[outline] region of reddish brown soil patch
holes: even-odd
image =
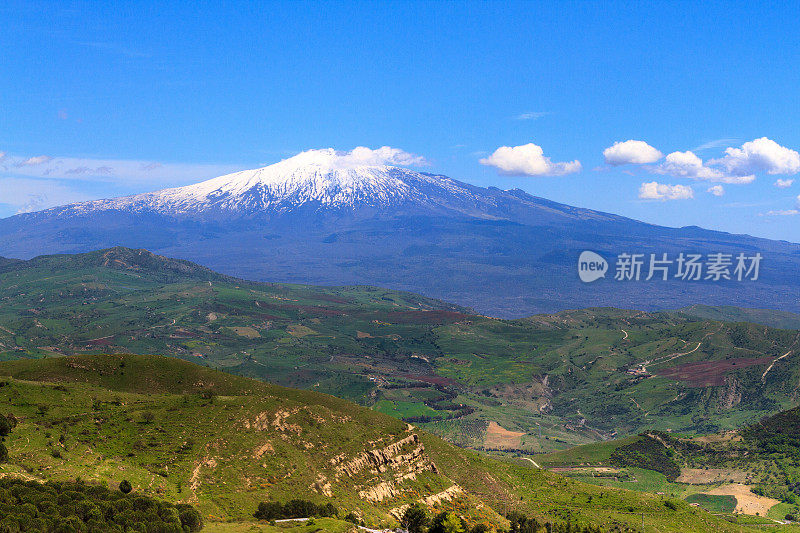
[[[458,385],[458,382],[450,378],[443,377],[434,375],[426,375],[409,374],[401,376],[409,379],[414,380],[426,383],[430,383],[434,385],[447,386],[452,387]]]
[[[114,336],[109,336],[105,337],[99,338],[86,341],[86,345],[91,346],[109,346],[113,343]]]
[[[377,319],[383,322],[395,324],[431,324],[436,325],[447,324],[472,319],[475,317],[455,311],[443,310],[406,310],[404,311],[388,311],[384,313],[360,313],[356,316],[367,319]]]
[[[768,356],[757,358],[745,358],[716,361],[693,362],[684,364],[674,367],[655,371],[657,375],[663,376],[687,383],[691,386],[699,387],[710,386],[720,386],[724,385],[725,374],[733,370],[772,363],[774,357]]]
[[[340,304],[352,304],[353,300],[335,296],[314,293],[309,296],[309,299],[318,300],[331,303]]]
[[[516,432],[508,430],[502,427],[494,421],[490,421],[486,433],[484,440],[484,445],[490,448],[519,448],[521,441],[521,437],[526,434],[523,432]]]
[[[280,305],[274,305],[274,307],[284,310],[295,310],[303,312],[312,317],[323,317],[342,316],[347,314],[345,311],[338,309],[326,307],[309,305],[292,305],[282,304]]]

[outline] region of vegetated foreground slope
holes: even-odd
[[[360,514],[368,524],[393,523],[393,515],[406,504],[417,501],[435,510],[452,509],[471,521],[503,526],[497,512],[519,511],[549,521],[592,524],[631,531],[643,520],[659,531],[743,531],[733,525],[684,504],[659,497],[586,485],[537,469],[503,463],[455,447],[392,418],[326,395],[283,388],[205,368],[170,357],[114,354],[0,362],[0,400],[19,422],[6,440],[10,458],[0,469],[4,474],[32,480],[64,480],[79,477],[86,482],[116,486],[122,478],[130,480],[135,492],[174,502],[193,503],[209,522],[248,518],[260,502],[304,498]]]
[[[156,256],[145,251],[120,248],[80,255],[43,257],[0,267],[0,359],[108,352],[161,353],[288,386],[318,390],[357,401],[437,433],[460,445],[539,452],[650,429],[703,433],[735,428],[793,405],[800,374],[796,364],[799,333],[744,323],[727,323],[690,317],[682,313],[647,313],[610,309],[591,309],[536,316],[520,320],[501,320],[470,313],[462,308],[409,293],[366,287],[317,287],[256,283],[233,279],[192,264]]]

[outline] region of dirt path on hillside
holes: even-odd
[[[523,457],[523,459],[529,461],[535,467],[538,469],[541,469],[541,466],[537,463],[531,459],[527,457]]]
[[[783,359],[789,356],[793,351],[792,349],[797,343],[800,338],[799,334],[795,339],[794,343],[790,346],[790,350],[786,353],[779,357],[774,360],[765,371],[762,375],[761,378],[762,383],[765,383],[766,377],[769,372],[778,361]]]
[[[697,341],[697,346],[692,350],[685,352],[675,352],[668,355],[659,357],[641,362],[634,366],[639,368],[641,371],[646,372],[648,365],[659,364],[669,362],[673,360],[693,353],[700,349],[704,340],[718,333],[722,330],[724,324],[720,324],[719,328],[715,331],[706,333],[701,339],[701,341]],[[688,346],[690,343],[682,339],[679,339]]]

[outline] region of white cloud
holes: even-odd
[[[738,176],[742,176],[759,172],[765,172],[772,175],[779,174],[795,174],[800,172],[800,153],[782,146],[766,137],[744,143],[740,148],[726,148],[724,157],[710,161],[710,164],[724,168],[728,173]]]
[[[515,120],[536,120],[543,117],[552,114],[549,112],[526,112],[514,117]]]
[[[355,166],[372,166],[389,165],[412,166],[424,166],[428,164],[424,157],[414,154],[406,152],[400,149],[386,146],[375,149],[371,149],[363,146],[355,148],[349,152],[337,152],[336,166],[341,168]]]
[[[715,196],[720,197],[724,195],[725,194],[725,190],[723,186],[721,185],[716,185],[707,189],[707,193],[708,192]]]
[[[88,199],[87,195],[75,191],[57,180],[18,178],[0,178],[0,204],[11,206],[11,214],[35,211],[59,205],[76,202]]]
[[[654,167],[648,167],[651,172],[678,177],[732,184],[748,184],[754,181],[757,173],[778,174],[797,174],[800,170],[800,153],[780,145],[765,137],[744,143],[740,148],[727,147],[724,156],[705,162],[692,151],[676,151],[667,155],[664,162]],[[603,151],[607,164],[614,166],[626,164],[643,164],[652,163],[660,158],[661,153],[643,141],[631,140],[617,143]],[[734,139],[718,139],[696,147],[696,151],[720,147]],[[777,180],[776,186],[784,188],[791,186],[792,180]]]
[[[629,140],[622,142],[616,142],[610,147],[606,148],[603,152],[604,157],[607,164],[614,166],[629,164],[643,164],[652,163],[660,159],[663,155],[660,151],[643,141],[637,140]]]
[[[682,200],[694,198],[694,193],[691,187],[683,185],[676,185],[662,184],[655,182],[642,183],[639,192],[639,199],[668,201],[669,200]]]
[[[754,175],[733,176],[727,175],[717,169],[709,167],[703,163],[702,159],[692,152],[688,151],[684,152],[677,151],[671,153],[666,156],[665,161],[658,166],[653,171],[660,174],[666,174],[675,177],[680,177],[724,183],[735,184],[741,184],[750,183],[756,179]]]
[[[497,168],[500,174],[515,176],[558,176],[581,171],[581,163],[577,160],[569,162],[553,162],[547,157],[543,155],[543,149],[534,143],[514,147],[504,146],[499,147],[489,157],[478,160],[482,165],[491,166]]]
[[[241,170],[241,165],[188,164],[172,163],[161,163],[149,161],[109,159],[78,158],[41,156],[32,157],[7,155],[6,160],[9,164],[4,173],[8,176],[35,178],[60,178],[72,180],[112,182],[123,185],[146,184],[150,186],[162,187],[183,185]]]
[[[24,160],[17,163],[17,166],[37,166],[46,163],[50,162],[53,158],[49,156],[45,155],[41,155],[39,156],[35,156]]]
[[[0,160],[3,160],[6,156],[6,152],[2,151],[0,151]]]
[[[739,139],[731,138],[722,138],[706,142],[692,149],[693,152],[705,151],[706,150],[723,147],[724,146],[730,146],[731,144],[739,142]]]
[[[794,216],[800,214],[800,194],[795,199],[795,209],[777,210],[770,211],[766,213],[769,216]]]
[[[784,179],[778,178],[775,183],[775,186],[779,188],[788,188],[792,186],[795,180],[793,179]]]

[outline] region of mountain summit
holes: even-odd
[[[503,191],[472,186],[445,176],[415,171],[404,167],[372,164],[349,153],[341,153],[329,148],[309,150],[266,167],[232,173],[187,186],[119,198],[83,202],[42,211],[43,216],[69,217],[112,211],[156,214],[180,220],[219,220],[247,218],[277,218],[294,213],[312,214],[365,212],[371,216],[378,212],[433,213],[495,219],[514,218],[506,203],[518,203],[527,195],[519,191]],[[586,210],[573,210],[566,216],[596,217],[604,215]]]
[[[222,273],[255,280],[318,284],[373,285],[413,291],[476,309],[482,313],[505,317],[593,306],[614,306],[649,310],[698,304],[777,308],[800,312],[800,245],[705,230],[693,227],[677,229],[655,226],[611,214],[559,204],[521,191],[478,187],[445,176],[375,163],[375,158],[359,157],[357,150],[345,153],[325,149],[308,151],[263,168],[232,173],[192,185],[114,199],[78,203],[0,220],[0,256],[24,258],[51,253],[77,253],[118,246],[145,248],[162,255],[194,261]],[[583,285],[577,275],[577,259],[585,249],[610,257],[624,254],[727,253],[761,253],[764,257],[760,279],[754,283],[667,281],[614,282],[612,263],[608,277]]]
[[[87,202],[67,207],[72,211],[85,210],[123,210],[148,211],[177,216],[199,215],[205,213],[225,213],[229,215],[253,215],[259,213],[281,214],[307,207],[317,210],[334,209],[354,209],[358,207],[388,208],[411,203],[426,203],[431,192],[448,193],[460,198],[469,197],[468,193],[454,181],[444,177],[425,174],[399,167],[363,164],[349,161],[332,149],[306,151],[267,167],[236,172],[191,185],[117,199]]]

